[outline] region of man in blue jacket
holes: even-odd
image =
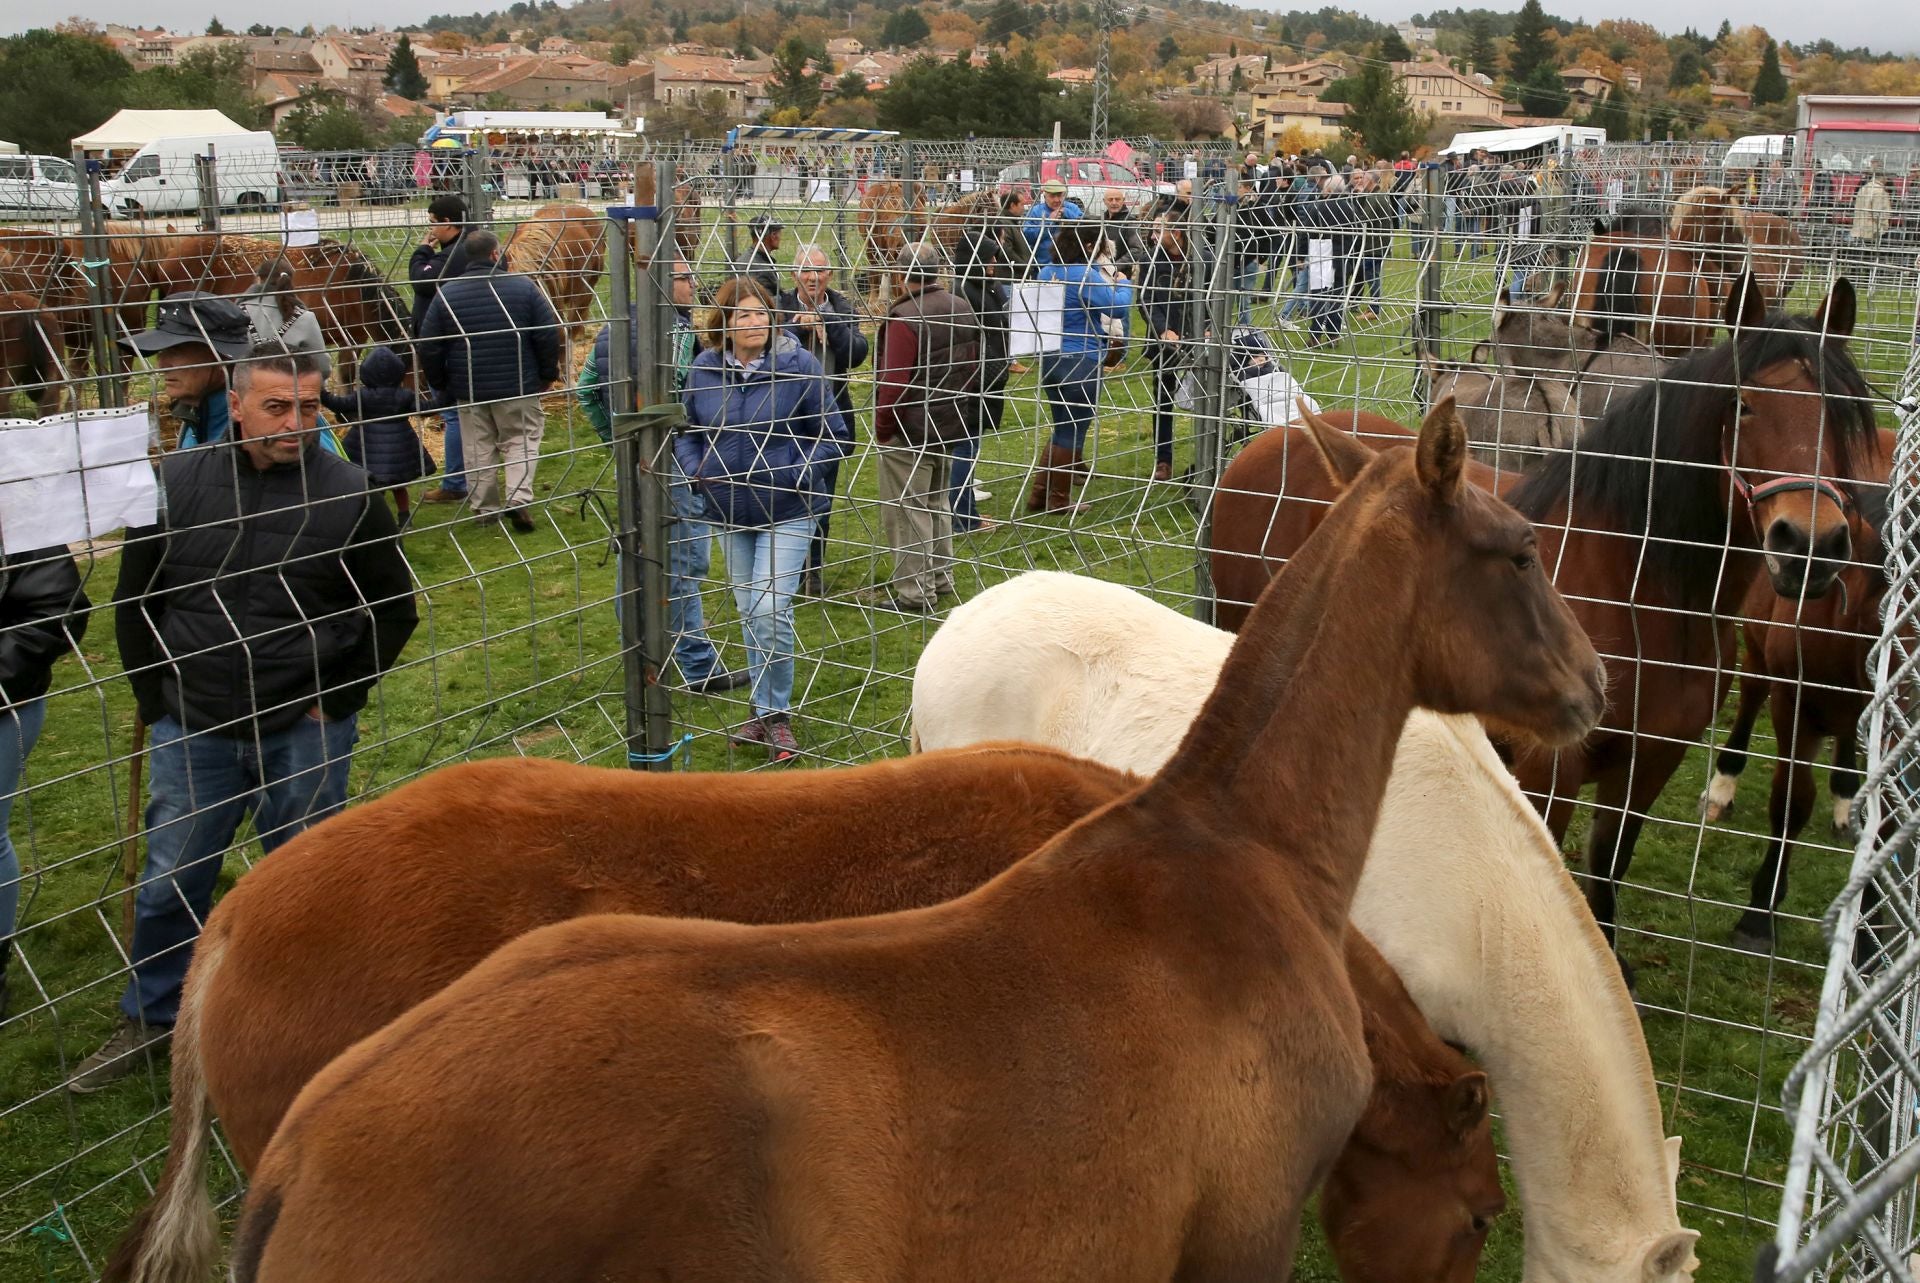
[[[414,290],[414,304],[409,320],[410,332],[417,338],[442,280],[460,277],[467,265],[465,243],[467,212],[464,200],[458,195],[447,193],[435,197],[428,206],[428,225],[425,240],[412,251],[408,274]],[[422,494],[422,503],[457,503],[466,497],[468,485],[465,469],[460,420],[456,409],[443,410],[445,456],[441,483]]]
[[[560,321],[548,299],[530,278],[500,269],[498,237],[482,229],[465,236],[468,265],[460,277],[443,281],[421,327],[420,362],[431,387],[458,404],[471,481],[471,498],[478,525],[498,523],[501,511],[497,496],[496,469],[504,464],[506,480],[505,510],[516,531],[531,532],[535,527],[528,509],[545,421],[540,394],[560,380]]]
[[[1079,205],[1067,197],[1067,189],[1064,181],[1053,179],[1043,184],[1043,201],[1029,210],[1022,224],[1022,234],[1029,248],[1033,267],[1037,269],[1055,262],[1053,242],[1055,233],[1062,222],[1081,219],[1084,215]]]

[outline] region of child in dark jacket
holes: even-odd
[[[407,416],[437,408],[433,396],[420,397],[401,385],[407,365],[386,345],[373,348],[361,363],[359,388],[343,393],[322,392],[322,403],[346,425],[340,437],[348,458],[368,471],[373,488],[392,491],[401,528],[405,529],[411,520],[408,484],[431,473],[434,465]]]

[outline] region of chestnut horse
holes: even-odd
[[[908,241],[908,210],[901,182],[889,180],[869,185],[862,194],[857,213],[857,226],[867,265],[860,278],[862,291],[877,302],[890,302],[895,258]],[[991,190],[980,190],[930,212],[922,188],[915,189],[912,209],[914,229],[918,234],[934,238],[949,255],[969,232],[995,227],[1000,221],[998,198]],[[1005,251],[1013,248],[1005,243],[1007,228],[997,229]],[[1009,256],[1012,262],[1024,257],[1024,250],[1020,256]]]
[[[1495,1092],[1524,1228],[1523,1279],[1583,1283],[1681,1283],[1696,1235],[1680,1226],[1675,1199],[1679,1137],[1667,1137],[1645,1038],[1621,974],[1553,840],[1474,718],[1411,715],[1401,738],[1351,915],[1401,977],[1437,1033],[1481,1059]],[[1216,683],[1234,637],[1121,585],[1061,572],[1031,571],[987,588],[954,609],[926,645],[914,670],[911,712],[915,746],[945,749],[1010,738],[1045,744],[1145,775],[1171,757]],[[1441,1206],[1430,1200],[1395,1220],[1368,1258],[1408,1279],[1425,1276],[1404,1254],[1429,1235],[1408,1231]]]
[[[4,277],[6,291],[32,295],[41,311],[50,311],[60,320],[60,344],[79,366],[98,367],[92,358],[93,339],[86,258],[81,239],[25,229],[0,230],[0,277]],[[108,304],[113,310],[113,325],[124,332],[144,328],[146,306],[154,288],[143,259],[148,244],[129,224],[108,223],[106,274]]]
[[[1737,195],[1719,186],[1699,186],[1687,191],[1676,201],[1669,225],[1669,237],[1696,250],[1716,292],[1723,292],[1736,284],[1743,269],[1750,264],[1770,297],[1784,301],[1793,292],[1803,273],[1802,239],[1789,220],[1745,205]]]
[[[1077,823],[976,891],[932,908],[821,923],[768,927],[614,915],[578,919],[527,934],[329,1064],[298,1096],[258,1165],[233,1254],[238,1283],[319,1279],[913,1278],[939,1283],[1009,1278],[1125,1283],[1287,1277],[1305,1201],[1335,1163],[1363,1111],[1372,1077],[1344,955],[1348,911],[1402,727],[1415,706],[1496,716],[1559,744],[1585,736],[1604,705],[1599,659],[1533,557],[1535,534],[1521,516],[1461,481],[1465,436],[1446,405],[1431,416],[1416,450],[1377,454],[1338,433],[1320,438],[1347,495],[1264,597],[1192,731],[1159,775]],[[1301,725],[1326,728],[1327,739],[1298,752]]]
[[[1770,710],[1777,743],[1768,816],[1770,836],[1767,853],[1752,882],[1750,901],[1732,933],[1733,944],[1755,952],[1770,953],[1775,943],[1774,913],[1786,895],[1791,846],[1814,812],[1813,763],[1824,740],[1833,740],[1830,776],[1833,833],[1847,834],[1861,778],[1857,753],[1859,724],[1873,686],[1867,668],[1869,650],[1879,635],[1880,607],[1886,588],[1880,532],[1886,505],[1885,487],[1857,487],[1856,562],[1841,572],[1836,591],[1803,602],[1778,596],[1762,581],[1755,581],[1744,608],[1745,661],[1740,677],[1736,720],[1716,761],[1716,773],[1700,800],[1703,817],[1713,823],[1731,813],[1755,721],[1763,704]],[[1881,432],[1881,460],[1890,464],[1894,434]]]
[[[1610,940],[1613,936],[1616,882],[1627,872],[1642,824],[1657,796],[1719,709],[1729,679],[1722,665],[1735,651],[1738,609],[1764,565],[1775,593],[1791,599],[1823,596],[1851,554],[1849,483],[1871,479],[1878,445],[1866,385],[1846,346],[1855,320],[1855,292],[1843,277],[1812,320],[1768,312],[1752,275],[1729,299],[1730,340],[1681,359],[1612,409],[1576,450],[1536,463],[1504,496],[1537,524],[1547,565],[1607,659],[1615,695],[1601,730],[1572,752],[1520,752],[1515,775],[1543,807],[1554,836],[1564,839],[1581,787],[1595,784],[1596,804],[1588,851],[1588,901]],[[1237,628],[1273,566],[1283,563],[1326,509],[1327,478],[1275,428],[1257,438],[1224,470],[1215,504],[1213,571],[1222,626]],[[1469,470],[1483,484],[1493,474]]]
[[[102,1276],[110,1283],[205,1278],[216,1250],[215,1213],[204,1182],[212,1110],[241,1166],[251,1168],[300,1088],[341,1051],[450,983],[495,948],[534,928],[585,914],[612,911],[755,922],[818,921],[934,904],[974,889],[1081,817],[1133,788],[1137,778],[1047,749],[1005,746],[818,773],[648,776],[538,760],[500,759],[448,767],[304,833],[255,866],[210,916],[190,970],[172,1052],[174,1109],[169,1157],[154,1202],[124,1237]],[[1322,1206],[1330,1243],[1349,1283],[1470,1280],[1487,1223],[1503,1206],[1481,1074],[1429,1030],[1391,971],[1359,932],[1348,933],[1346,950],[1376,1077],[1366,1114],[1330,1178],[1341,1192]],[[450,833],[439,817],[478,804],[492,817],[482,833]],[[1389,1220],[1400,1227],[1384,1237],[1373,1228]]]
[[[682,256],[690,263],[698,263],[702,227],[702,205],[697,184],[683,177],[676,182],[672,196],[672,224],[674,240]],[[656,164],[652,161],[639,161],[634,165],[635,203],[641,206],[657,206],[658,182]]]
[[[546,294],[563,323],[576,339],[592,319],[599,283],[604,271],[604,232],[607,221],[582,204],[552,204],[537,208],[529,218],[517,225],[506,242],[504,252],[508,269],[532,278]]]
[[[10,413],[14,392],[22,392],[32,401],[39,415],[53,414],[66,407],[72,371],[68,370],[62,316],[31,293],[0,293],[0,416]]]
[[[1636,334],[1643,317],[1652,320],[1648,342],[1662,356],[1676,356],[1711,343],[1717,298],[1698,249],[1667,240],[1666,217],[1657,209],[1630,207],[1597,231],[1578,256],[1574,272],[1574,308],[1576,317],[1588,319],[1602,333]]]

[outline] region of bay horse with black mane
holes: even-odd
[[[1545,562],[1608,663],[1613,697],[1602,728],[1571,752],[1516,752],[1514,773],[1562,840],[1583,786],[1597,789],[1587,857],[1589,904],[1612,939],[1617,881],[1628,871],[1643,821],[1665,785],[1711,722],[1729,685],[1742,603],[1763,570],[1775,595],[1794,600],[1824,596],[1850,558],[1854,483],[1874,480],[1878,447],[1867,386],[1847,347],[1857,311],[1853,287],[1841,277],[1815,318],[1771,313],[1751,273],[1727,301],[1731,339],[1681,358],[1612,408],[1572,451],[1542,459],[1517,480],[1476,466],[1468,471],[1536,522]],[[1326,510],[1330,487],[1291,428],[1275,428],[1257,438],[1224,470],[1215,504],[1213,571],[1221,627],[1239,628],[1274,567],[1284,564]],[[1364,415],[1367,430],[1392,438],[1394,424]]]
[[[1699,247],[1669,240],[1666,214],[1653,207],[1628,206],[1612,219],[1596,226],[1595,234],[1582,249],[1574,267],[1574,312],[1603,333],[1636,335],[1643,320],[1650,323],[1647,341],[1662,356],[1676,356],[1711,343],[1718,306],[1717,297]]]
[[[1372,1077],[1344,954],[1348,913],[1402,729],[1414,707],[1490,716],[1558,745],[1585,737],[1605,704],[1600,660],[1542,571],[1527,521],[1460,479],[1467,444],[1449,405],[1431,415],[1416,450],[1377,454],[1337,432],[1319,438],[1346,496],[1263,598],[1187,737],[1158,775],[1080,821],[976,891],[929,909],[783,927],[624,916],[585,917],[527,934],[330,1063],[299,1095],[256,1170],[233,1256],[238,1283],[403,1277],[420,1283],[647,1278],[1043,1279],[1064,1283],[1216,1283],[1289,1274],[1304,1203],[1336,1161],[1364,1107]]]
[[[1733,812],[1737,783],[1747,764],[1751,735],[1762,707],[1769,709],[1776,740],[1768,814],[1769,838],[1766,854],[1752,880],[1749,903],[1731,937],[1737,948],[1769,953],[1775,945],[1775,913],[1786,895],[1792,845],[1815,812],[1814,762],[1825,740],[1833,743],[1829,781],[1834,835],[1847,836],[1853,819],[1853,805],[1862,781],[1858,752],[1859,726],[1872,689],[1867,658],[1880,632],[1880,609],[1887,586],[1882,538],[1888,495],[1883,485],[1856,487],[1855,560],[1841,574],[1835,591],[1805,601],[1780,597],[1757,579],[1742,612],[1745,649],[1735,721],[1715,762],[1715,774],[1701,798],[1702,817],[1713,823]],[[1891,464],[1894,434],[1881,431],[1880,460]]]

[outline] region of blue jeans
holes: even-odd
[[[794,676],[795,633],[792,602],[815,529],[815,519],[809,515],[765,527],[724,529],[721,536],[748,654],[751,699],[756,717],[789,712]]]
[[[1382,258],[1374,256],[1362,256],[1356,262],[1353,295],[1357,300],[1367,298],[1382,299]]]
[[[954,530],[958,532],[977,529],[979,513],[973,495],[973,480],[980,443],[978,436],[967,435],[947,443],[947,450],[951,463],[949,498]]]
[[[1299,315],[1309,313],[1312,306],[1312,297],[1309,289],[1310,281],[1310,268],[1303,264],[1293,269],[1291,293],[1281,309],[1280,315],[1282,319],[1290,320]]]
[[[22,868],[8,832],[8,828],[25,761],[40,733],[45,719],[46,701],[39,697],[0,712],[0,945],[15,932],[22,884]]]
[[[1252,324],[1253,293],[1258,282],[1261,264],[1257,259],[1243,255],[1236,261],[1234,286],[1239,326],[1248,326]]]
[[[1060,351],[1044,354],[1041,370],[1043,387],[1050,407],[1053,426],[1052,441],[1055,446],[1072,451],[1076,458],[1080,456],[1097,407],[1100,389],[1100,360],[1092,353]]]
[[[448,407],[442,415],[445,428],[443,477],[439,487],[449,493],[465,495],[468,488],[461,434],[461,425],[457,409]]]
[[[684,480],[674,480],[668,489],[674,521],[669,534],[668,628],[673,640],[673,657],[683,682],[702,682],[720,667],[718,652],[705,632],[703,604],[700,595],[701,581],[710,575],[712,528],[704,519],[706,512],[704,499]]]
[[[304,715],[291,728],[253,738],[231,738],[210,734],[185,735],[177,719],[165,716],[152,727],[149,753],[151,793],[146,812],[147,846],[145,869],[137,892],[132,954],[134,973],[120,1004],[123,1014],[151,1025],[173,1025],[194,942],[208,913],[223,860],[243,819],[251,812],[262,848],[270,853],[309,826],[338,812],[344,804],[352,752],[357,739],[357,717],[324,723]]]

